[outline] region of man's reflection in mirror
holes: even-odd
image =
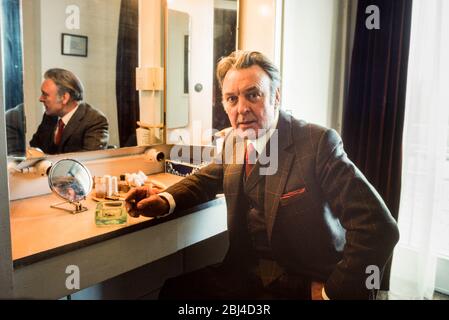
[[[63,198],[72,202],[76,201],[80,201],[86,197],[86,192],[83,187],[81,182],[76,179],[76,178],[68,176],[62,177],[57,177],[53,183],[55,191]]]
[[[7,141],[8,151],[8,155],[15,156],[23,156],[25,153],[25,138],[26,128],[25,115],[24,113],[23,102],[15,107],[7,111],[5,115],[6,123]]]
[[[80,80],[71,72],[67,70],[54,68],[45,72],[44,76],[44,80],[41,86],[41,95],[39,101],[42,102],[45,108],[45,113],[36,133],[33,136],[29,146],[39,148],[47,154],[54,154],[72,152],[98,150],[107,148],[109,138],[108,125],[107,119],[103,113],[83,101],[83,86]]]

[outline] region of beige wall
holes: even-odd
[[[341,117],[344,101],[344,86],[347,76],[352,39],[347,32],[354,28],[353,22],[355,15],[356,1],[350,0],[317,0],[313,1],[305,0],[284,0],[284,14],[282,60],[283,79],[282,96],[282,106],[284,110],[290,110],[295,117],[324,126],[331,127],[340,132],[341,126]]]
[[[42,79],[41,37],[40,10],[40,0],[22,0],[23,38],[24,82],[24,108],[27,124],[26,140],[28,144],[33,134],[36,130],[42,118],[43,109],[38,101],[40,94],[40,87]]]
[[[282,104],[284,109],[292,111],[293,115],[299,118],[325,126],[329,125],[328,119],[333,60],[333,44],[334,30],[333,25],[337,12],[336,1],[322,0],[311,1],[307,0],[285,0],[283,52],[283,79]]]
[[[276,0],[240,0],[239,25],[239,49],[246,50],[253,50],[262,52],[274,61],[275,59],[275,48],[276,14]]]
[[[345,36],[348,26],[352,18],[350,8],[356,8],[356,0],[240,0],[240,11],[239,48],[245,50],[257,50],[267,55],[280,68],[282,76],[282,108],[288,111],[298,118],[340,130],[344,91],[344,87],[351,39]]]
[[[139,0],[139,67],[163,67],[163,15],[162,0],[155,1]],[[153,124],[159,124],[163,122],[163,91],[140,91],[140,118],[142,122]]]

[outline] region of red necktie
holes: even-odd
[[[245,170],[246,178],[248,178],[250,173],[252,169],[255,164],[256,160],[256,151],[252,143],[248,143],[246,146],[245,155]]]
[[[57,145],[59,145],[61,142],[63,132],[65,124],[64,123],[61,118],[60,120],[59,118],[57,131],[55,135],[54,142]]]

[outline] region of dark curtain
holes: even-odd
[[[237,10],[215,9],[214,14],[214,69],[213,80],[214,78],[213,87],[213,129],[221,130],[231,126],[227,115],[224,110],[222,103],[222,94],[221,89],[215,75],[218,61],[223,57],[227,56],[236,49],[236,36],[237,14]]]
[[[4,93],[5,110],[11,109],[23,103],[23,76],[22,53],[21,27],[20,20],[20,0],[1,0],[2,10],[2,27],[3,57],[4,61],[3,65]]]
[[[120,147],[134,146],[137,145],[136,133],[137,123],[140,119],[139,104],[139,95],[136,89],[136,69],[138,66],[138,0],[122,0],[121,3],[117,54],[116,79],[117,109]]]
[[[348,156],[352,159],[382,196],[395,219],[398,219],[401,185],[402,153],[402,141],[405,105],[412,8],[412,0],[360,0],[358,6],[357,20],[347,102],[344,112],[343,125],[343,139]],[[377,5],[380,10],[380,30],[368,30],[365,23],[369,15],[365,11],[369,5]],[[382,289],[387,290],[389,286],[391,260],[387,265],[383,274]]]

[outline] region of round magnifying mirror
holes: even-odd
[[[92,189],[92,178],[90,172],[84,165],[77,161],[72,159],[64,159],[53,164],[49,171],[48,178],[50,189],[58,196],[66,200],[64,203],[69,202],[76,206],[76,210],[69,210],[57,207],[62,204],[54,205],[50,207],[66,210],[72,213],[76,213],[87,210],[80,203],[80,201],[85,199]]]

